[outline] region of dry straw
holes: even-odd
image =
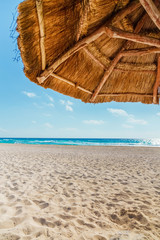
[[[160,7],[159,1],[143,0],[138,1],[128,0],[61,0],[57,1],[45,0],[24,0],[18,7],[19,14],[17,22],[17,29],[19,33],[18,44],[24,65],[24,71],[27,77],[32,81],[46,88],[50,88],[61,93],[80,99],[85,102],[91,102],[95,103],[115,101],[120,102],[129,102],[158,103],[158,90],[160,83],[160,62],[159,58],[160,48],[160,15],[159,11]]]

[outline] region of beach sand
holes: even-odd
[[[145,240],[160,240],[160,148],[124,147],[101,147],[67,146],[17,145],[10,145],[0,144],[0,240],[16,240],[20,239],[25,240],[35,239],[42,240],[65,240],[69,239],[78,240]]]

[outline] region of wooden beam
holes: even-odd
[[[40,37],[40,44],[41,58],[42,70],[44,70],[46,66],[46,60],[45,45],[45,29],[44,24],[43,9],[43,4],[42,0],[36,0],[36,6],[38,18],[39,25]]]
[[[134,11],[142,5],[137,1],[132,1],[131,3],[117,13],[112,19],[111,24],[115,24],[119,22],[127,15]]]
[[[104,69],[106,70],[107,69],[105,65],[98,59],[85,47],[83,50],[84,50],[91,59]]]
[[[143,27],[145,22],[146,22],[148,16],[147,12],[146,14],[143,14],[143,15],[139,21],[138,22],[134,30],[135,31],[133,32],[138,34],[141,30]],[[125,49],[128,49],[132,46],[133,42],[129,41],[127,41],[125,45]]]
[[[147,71],[151,73],[155,73],[157,68],[157,65],[155,64],[149,64],[135,63],[125,62],[122,62],[118,63],[116,67],[114,68],[119,70],[126,71],[143,72]]]
[[[151,94],[135,93],[107,93],[109,94],[101,93],[103,94],[98,94],[97,98],[98,97],[121,97],[128,96],[143,97],[148,97],[153,98],[153,95]],[[160,97],[160,95],[157,96]]]
[[[99,95],[98,94],[104,85],[106,81],[110,75],[113,71],[115,67],[121,58],[121,57],[126,56],[134,56],[145,55],[151,53],[155,53],[160,52],[160,49],[154,48],[148,48],[146,49],[136,49],[125,51],[120,51],[114,59],[108,69],[106,69],[106,68],[100,61],[95,58],[92,54],[90,55],[94,61],[98,63],[106,70],[103,77],[100,82],[99,84],[92,95],[90,102],[94,102],[95,98]],[[154,71],[149,71],[149,73],[152,73],[156,71]],[[89,50],[88,52],[90,53]]]
[[[125,47],[129,47],[130,45],[130,43],[125,41],[125,42],[119,51],[116,56],[111,63],[110,67],[109,67],[104,74],[104,75],[102,79],[99,84],[94,91],[94,92],[91,97],[90,102],[94,102],[94,101],[102,88],[105,83],[111,74],[113,70],[123,55],[122,54],[123,50],[124,52]],[[142,17],[138,23],[138,28],[136,25],[135,32],[138,33],[140,31],[143,26],[144,22],[144,18]],[[143,22],[142,23],[142,24],[139,23]]]
[[[155,83],[153,89],[153,102],[154,104],[158,104],[158,97],[157,96],[158,92],[158,88],[160,85],[160,55],[158,58],[157,71],[157,75]]]
[[[152,46],[159,47],[160,49],[160,40],[155,38],[149,37],[144,36],[144,35],[128,32],[118,29],[114,27],[106,27],[106,33],[110,38],[114,38],[123,39],[131,41],[138,43],[140,43]]]
[[[141,17],[140,22],[139,20],[135,28],[134,33],[139,33],[143,27],[145,22],[146,22],[147,18],[148,18],[148,14],[146,12],[144,15],[143,13],[142,19]]]
[[[101,27],[88,36],[79,41],[70,49],[64,54],[60,57],[47,69],[39,76],[41,77],[37,77],[37,79],[39,83],[43,83],[54,70],[60,65],[64,62],[70,57],[77,52],[86,46],[93,41],[94,41],[98,38],[103,34],[105,33],[105,27],[103,26]]]
[[[135,70],[137,69],[123,69],[116,67],[115,66],[114,71],[125,72],[129,72],[142,73],[143,72],[145,74],[149,74],[147,73],[151,74],[149,73],[153,74],[156,74],[156,70],[151,70],[139,69]]]
[[[80,86],[73,82],[71,82],[71,81],[56,74],[53,73],[50,75],[68,84],[81,90],[89,94],[92,94],[92,92]],[[103,94],[98,94],[99,97],[102,96],[100,97],[105,96],[121,96],[130,95],[135,96],[133,95],[137,96],[138,95],[146,97],[153,97],[153,95],[152,94],[148,94],[132,93],[107,93],[109,94],[105,93],[107,94],[103,93],[105,94],[101,93]],[[150,72],[156,72],[152,70],[152,71],[150,70]],[[119,69],[114,69],[117,70],[121,70]]]
[[[160,53],[160,48],[150,47],[150,48],[134,49],[123,51],[121,52],[123,53],[121,53],[123,57],[137,56],[141,56],[153,53]]]
[[[158,28],[160,31],[160,13],[156,6],[152,0],[139,0],[142,5],[152,20]]]
[[[119,61],[121,57],[121,51],[118,55],[117,53],[117,56],[114,58],[109,67],[104,73],[104,74],[100,82],[94,91],[94,92],[91,97],[90,100],[90,102],[94,102],[94,101],[96,98],[99,92],[100,92],[106,81],[111,74],[113,70]]]
[[[51,73],[50,75],[68,84],[78,89],[80,89],[80,90],[89,94],[92,94],[92,92],[84,88],[69,80],[58,75],[54,73]]]
[[[70,85],[74,87],[77,85],[73,82],[72,82],[69,80],[58,75],[54,73],[51,73],[51,77],[52,76]]]
[[[90,5],[90,1],[88,0],[88,1],[83,7],[82,5],[83,10],[80,18],[78,30],[76,38],[77,42],[78,41],[81,35],[81,34],[83,27],[85,20],[86,22],[88,12],[89,10]]]
[[[55,69],[70,57],[78,51],[85,47],[90,43],[94,41],[107,31],[105,31],[105,26],[111,24],[112,20],[115,19],[114,22],[114,23],[118,21],[117,19],[116,21],[116,15],[110,19],[106,21],[107,22],[89,35],[80,40],[72,47],[65,53],[58,58],[53,64],[41,73],[41,74],[37,79],[40,84],[44,82]],[[125,8],[125,12],[122,8],[122,10],[118,12],[118,19],[119,19],[123,18],[134,10],[139,7],[139,4],[137,4],[137,1],[135,1],[128,5],[128,6],[129,7]],[[133,6],[134,5],[137,7],[133,8]],[[132,6],[130,9],[130,5]],[[128,9],[126,8],[129,8],[129,12]]]
[[[133,62],[132,64],[130,63],[124,62],[120,64],[123,65],[123,68],[118,66],[114,68],[114,70],[125,72],[128,71],[138,72],[151,73],[155,73],[156,69],[155,70],[147,69],[147,65],[148,66],[150,65],[140,64],[138,65],[138,69],[136,70],[135,68],[137,64],[136,63],[133,70]],[[136,56],[140,54],[141,55],[146,55],[150,53],[155,53],[160,52],[160,49],[156,48],[147,48],[143,49],[136,49],[124,51],[122,51],[122,56]],[[86,48],[82,49],[84,50],[90,58],[105,70],[107,70],[107,66],[105,65],[98,59]],[[130,69],[125,67],[127,65],[131,65]],[[157,66],[154,64],[152,64],[152,66]],[[143,69],[140,69],[141,65]],[[146,66],[146,70],[145,68]]]

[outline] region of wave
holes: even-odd
[[[26,138],[0,138],[0,143],[20,144],[24,144],[43,145],[70,145],[89,146],[145,146],[156,147],[160,147],[160,138],[152,138],[148,139],[144,138],[138,139],[134,139],[114,138],[105,138],[101,139],[97,138],[71,138]]]

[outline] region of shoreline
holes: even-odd
[[[120,147],[118,146],[127,147],[160,147],[160,138],[0,138],[0,143],[11,144],[17,144],[44,145],[48,145],[73,146],[107,146],[112,147],[110,146]]]
[[[122,240],[159,240],[160,234],[160,204],[159,200],[160,192],[160,148],[144,147],[134,148],[136,147],[94,146],[79,146],[12,144],[0,144],[0,179],[1,183],[0,188],[0,239],[17,240],[30,240],[34,239],[41,240],[109,240],[117,239]]]
[[[160,146],[151,146],[139,145],[141,146],[135,145],[126,145],[128,146],[124,145],[80,145],[72,144],[74,145],[70,144],[33,144],[27,143],[29,144],[25,143],[0,143],[0,145],[10,145],[17,146],[15,145],[24,146],[22,145],[27,146],[45,146],[43,147],[51,146],[49,147],[54,146],[56,146],[69,147],[69,146],[74,147],[84,147],[88,148],[89,147],[93,147],[100,148],[100,147],[104,148],[108,147],[108,148],[112,147],[125,148],[125,147],[128,148],[128,147],[130,148],[134,147],[133,148],[137,147],[140,148],[160,148]]]

